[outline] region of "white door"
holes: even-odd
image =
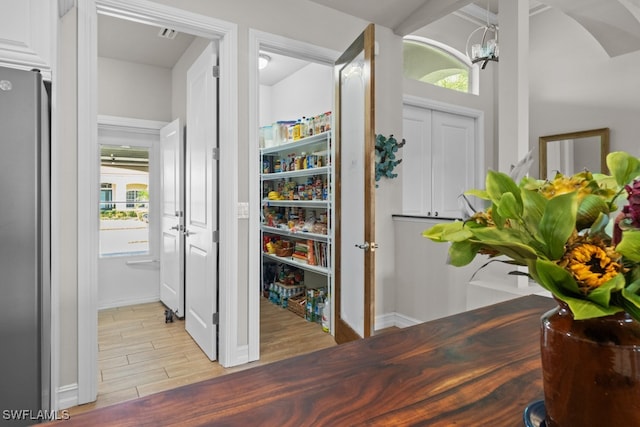
[[[184,240],[183,236],[184,204],[183,178],[184,170],[184,147],[180,121],[177,119],[160,130],[161,188],[161,225],[160,282],[160,298],[163,304],[170,309],[179,317],[184,317]]]
[[[479,150],[476,146],[476,121],[474,117],[429,109],[417,106],[405,105],[403,109],[403,136],[408,142],[403,149],[403,213],[407,214],[451,218],[459,218],[461,214],[459,197],[465,191],[479,186],[476,181],[478,169]]]
[[[439,111],[432,111],[432,124],[433,128],[431,157],[433,194],[432,199],[432,211],[434,216],[456,218],[460,216],[460,210],[458,197],[470,188],[474,188],[476,172],[475,165],[476,158],[475,141],[475,120],[471,117]]]
[[[217,148],[217,83],[213,76],[213,69],[216,59],[213,42],[204,51],[187,72],[187,122],[186,145],[186,172],[185,254],[186,321],[185,328],[211,360],[216,360],[216,338],[217,326],[213,316],[217,313],[217,182],[217,163],[214,159],[214,152]]]
[[[431,168],[424,165],[431,165],[431,141],[432,127],[430,110],[405,105],[403,109],[403,136],[408,143],[403,147],[402,156],[404,160],[402,164],[403,183],[411,183],[402,186],[403,196],[402,200],[403,206],[402,213],[409,215],[426,215],[431,216],[432,204],[431,196],[432,180]]]
[[[374,95],[375,91],[374,40],[374,25],[370,24],[336,62],[336,115],[335,119],[336,163],[336,226],[335,230],[337,250],[335,261],[335,305],[336,311],[335,336],[338,344],[370,336],[374,330],[375,288],[375,173],[374,167],[375,127]]]

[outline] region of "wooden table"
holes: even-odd
[[[371,425],[396,426],[407,425],[450,426],[523,426],[522,416],[525,405],[543,397],[539,356],[539,317],[556,304],[551,298],[528,296],[513,300],[271,364],[261,366],[74,416],[69,420],[57,422],[62,426],[113,425],[125,426],[196,425],[233,426],[338,426]]]

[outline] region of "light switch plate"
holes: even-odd
[[[249,206],[248,202],[239,202],[238,205],[238,218],[241,219],[248,219],[249,217]]]

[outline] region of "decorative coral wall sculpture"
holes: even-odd
[[[376,170],[375,180],[378,181],[383,177],[390,179],[396,178],[398,174],[393,172],[395,167],[402,162],[402,159],[396,159],[396,154],[401,147],[405,145],[406,141],[403,138],[401,142],[397,141],[391,133],[388,138],[381,134],[376,135],[376,142],[375,146],[376,152],[375,156]]]

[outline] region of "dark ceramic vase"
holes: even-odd
[[[625,313],[585,320],[574,320],[572,313],[563,302],[558,307],[544,314],[541,319],[541,354],[547,427],[630,426],[640,426],[640,324]]]

